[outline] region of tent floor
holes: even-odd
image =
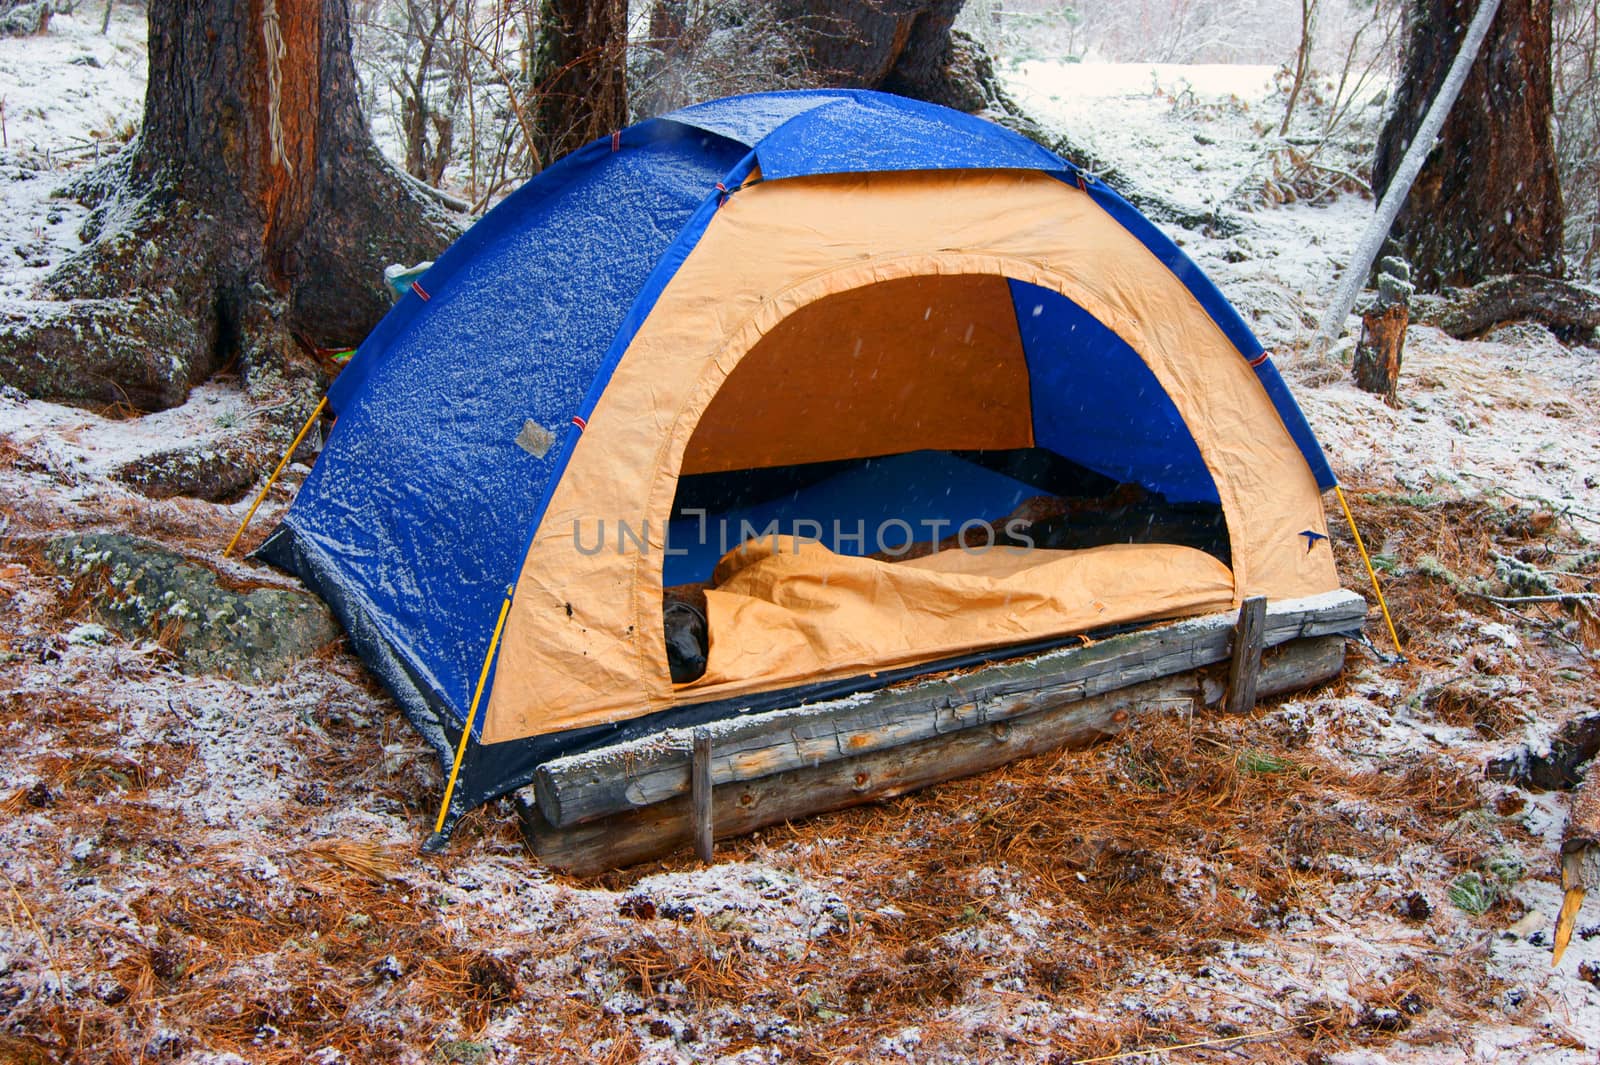
[[[975,668],[924,676],[870,694],[735,717],[693,729],[673,730],[549,761],[538,769],[535,784],[516,793],[522,828],[529,845],[547,866],[575,875],[590,875],[658,858],[690,842],[708,859],[711,838],[744,834],[764,826],[906,793],[1047,751],[1093,743],[1153,716],[1202,712],[1225,702],[1228,710],[1248,710],[1256,698],[1311,687],[1340,674],[1347,637],[1359,632],[1367,612],[1364,598],[1343,589],[1322,595],[1150,626],[1102,640]]]

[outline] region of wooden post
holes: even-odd
[[[1234,634],[1227,695],[1225,709],[1230,713],[1248,713],[1255,708],[1263,652],[1267,601],[1265,597],[1257,596],[1245,600],[1241,606]]]
[[[701,727],[694,730],[691,766],[691,794],[692,828],[695,852],[702,862],[710,864],[713,859],[713,790],[711,766],[712,734],[708,728]]]
[[[1554,940],[1553,964],[1559,963],[1573,932],[1584,897],[1589,892],[1600,891],[1600,769],[1591,768],[1587,777],[1572,796],[1568,820],[1561,847],[1561,875],[1564,900],[1558,919]]]

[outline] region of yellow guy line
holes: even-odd
[[[1405,655],[1398,636],[1377,575],[1364,544],[1341,486],[1335,485],[1334,489],[1348,523],[1361,558],[1366,568],[1397,654]]]
[[[434,830],[436,834],[443,831],[453,792],[491,665],[509,611],[513,588],[508,586],[485,658],[459,741]]]
[[[239,541],[256,511],[300,445],[327,405],[327,399],[324,395],[314,410],[292,442],[264,486],[254,500],[235,534],[223,552],[224,557],[229,556]]]

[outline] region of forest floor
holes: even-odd
[[[1371,203],[1352,194],[1319,206],[1253,204],[1256,125],[1277,115],[1264,70],[1028,67],[1017,78],[1029,105],[1170,197],[1250,206],[1235,237],[1182,233],[1187,248],[1257,323],[1328,449],[1384,571],[1407,661],[1355,646],[1341,681],[1238,718],[1172,719],[1091,750],[1047,756],[892,802],[815,818],[720,846],[714,868],[685,857],[587,882],[552,875],[523,849],[506,802],[473,813],[444,856],[418,854],[442,783],[434,757],[342,644],[264,687],[180,672],[159,640],[124,641],[87,622],[86,594],[42,561],[41,540],[63,531],[113,529],[153,538],[247,583],[286,579],[219,555],[244,505],[146,499],[104,475],[113,465],[249,416],[228,379],[207,383],[180,409],[134,419],[0,394],[0,961],[0,1060],[22,1062],[671,1062],[1095,1060],[1340,1062],[1594,1061],[1600,1049],[1600,907],[1591,902],[1562,966],[1551,968],[1549,937],[1559,898],[1554,856],[1567,798],[1488,779],[1485,763],[1524,744],[1540,752],[1562,722],[1596,711],[1595,628],[1557,610],[1501,608],[1478,596],[1517,557],[1577,591],[1600,581],[1600,351],[1564,348],[1541,329],[1514,325],[1473,343],[1414,328],[1397,411],[1300,350]],[[112,36],[59,15],[48,43],[0,41],[10,145],[0,156],[0,300],[18,295],[72,247],[73,210],[47,194],[90,153],[57,150],[137,113],[137,15],[119,6]],[[1368,589],[1343,521],[1334,524],[1345,586]],[[255,523],[269,529],[305,471],[296,467]],[[1391,651],[1378,621],[1367,627],[1378,651]]]

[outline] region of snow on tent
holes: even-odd
[[[1270,360],[1235,310],[1169,239],[1095,177],[1011,131],[961,113],[869,91],[758,94],[696,105],[587,145],[529,182],[454,243],[369,336],[328,394],[338,422],[295,503],[259,554],[299,574],[334,606],[358,650],[449,765],[472,712],[450,816],[528,783],[547,760],[655,731],[877,687],[922,672],[1036,649],[1131,623],[1232,610],[1250,596],[1290,601],[1338,589],[1320,492],[1336,484],[1322,451]],[[703,610],[708,641],[699,675],[674,682],[662,617],[674,601]]]

